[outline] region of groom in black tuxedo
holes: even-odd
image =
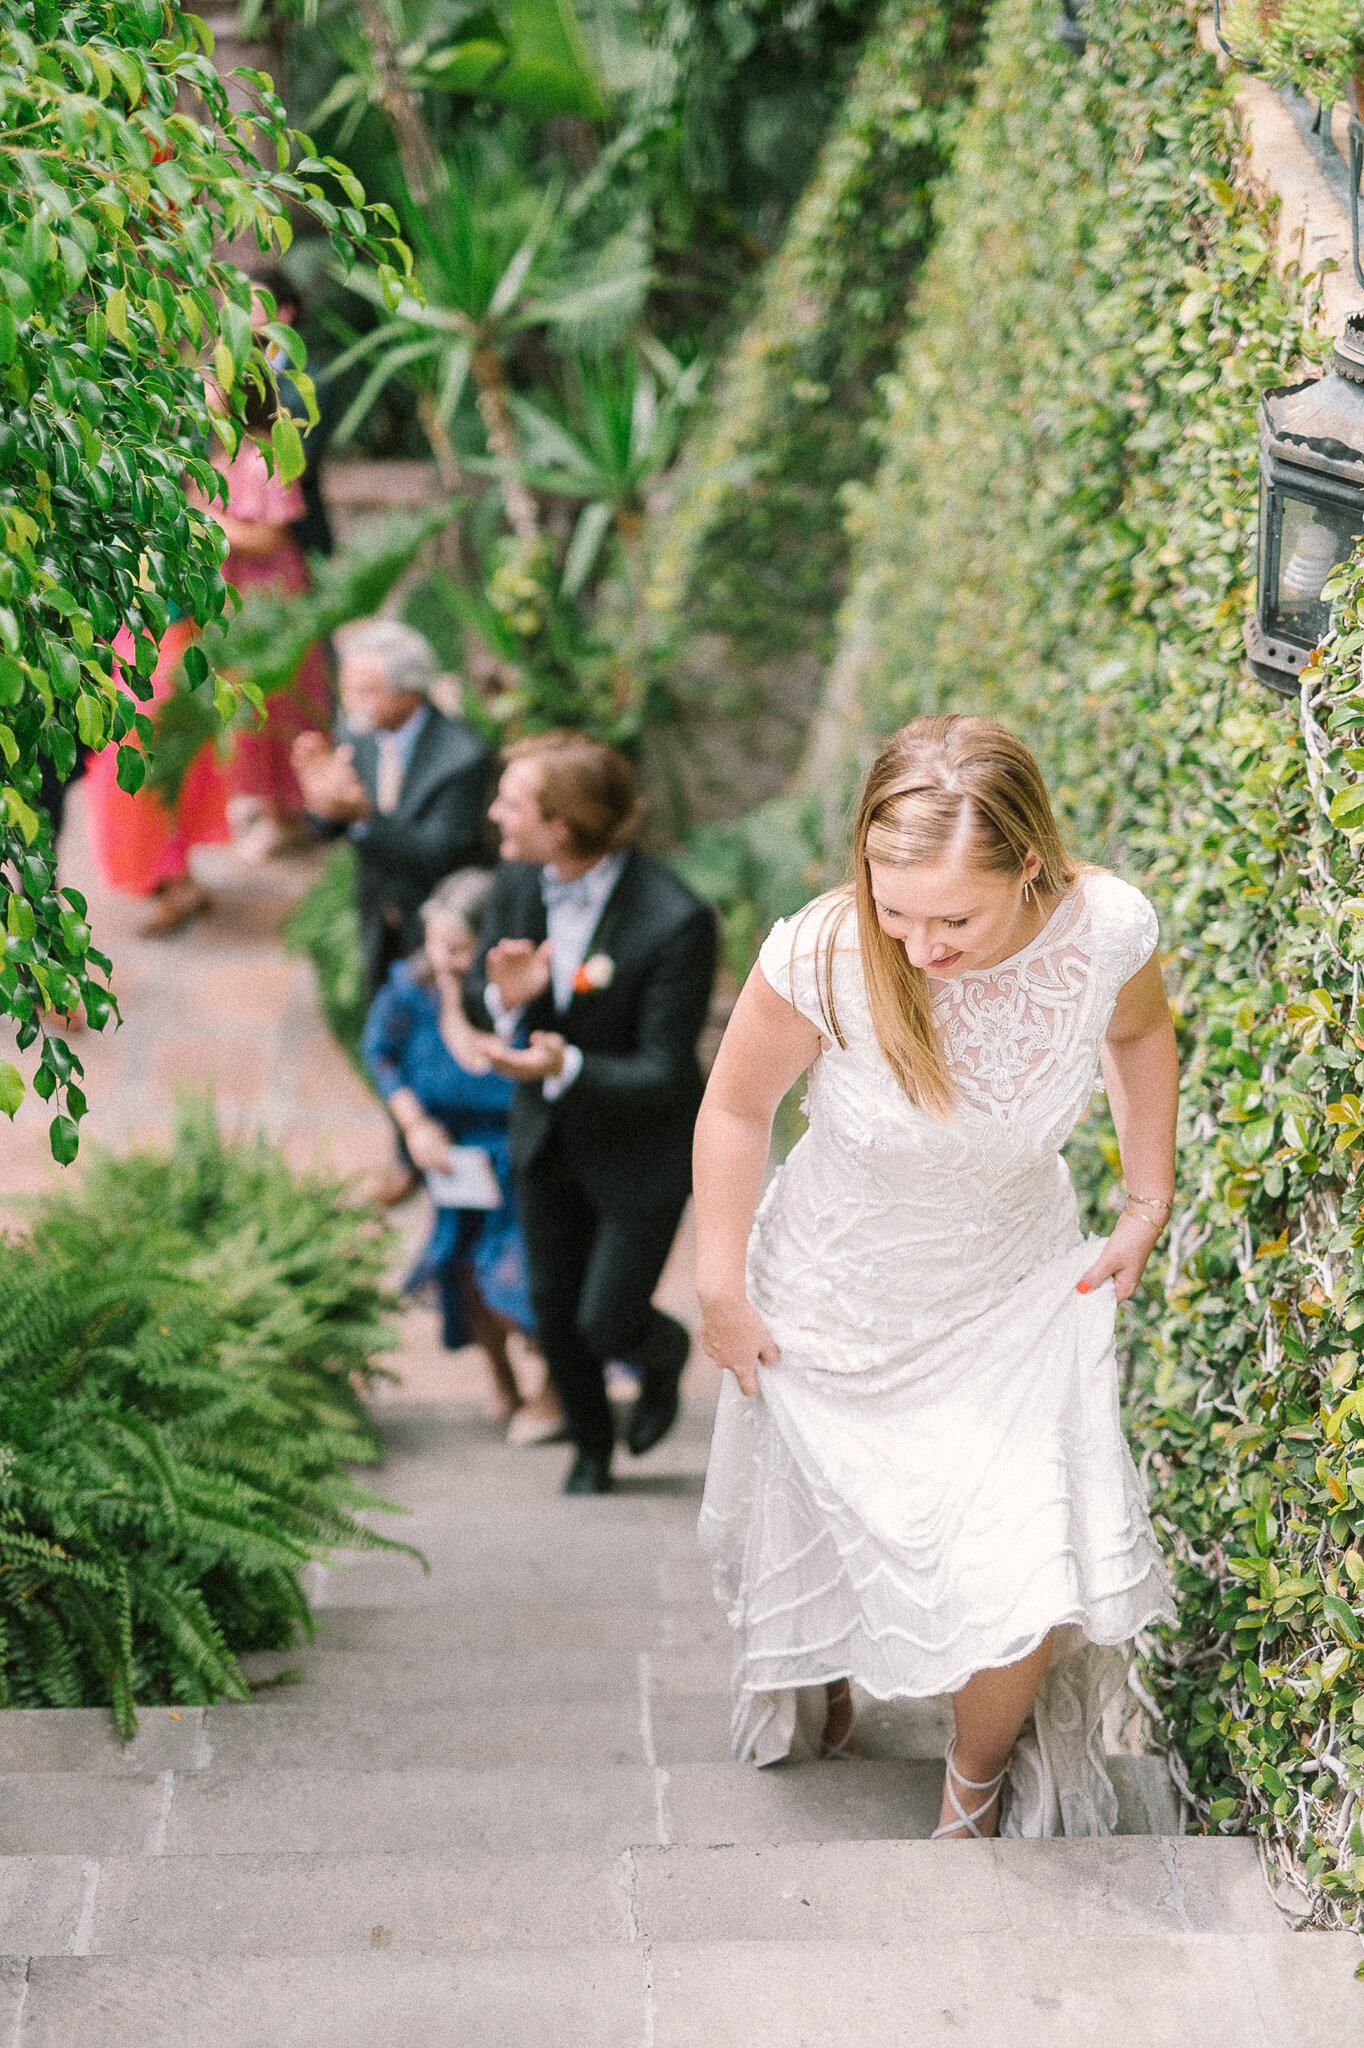
[[[707,1012],[715,969],[716,929],[713,913],[672,873],[631,846],[640,813],[628,764],[610,748],[578,734],[560,732],[513,746],[490,815],[500,832],[502,859],[485,917],[480,953],[466,983],[466,1005],[475,1021],[493,1026],[492,1063],[520,1083],[511,1111],[510,1134],[539,1335],[578,1452],[564,1489],[574,1494],[608,1491],[614,1430],[604,1382],[604,1363],[614,1358],[638,1367],[642,1388],[627,1430],[630,1450],[642,1455],[673,1426],[689,1340],[686,1329],[651,1304],[690,1189],[692,1132],[703,1086],[694,1048]]]

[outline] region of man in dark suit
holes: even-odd
[[[491,765],[488,751],[465,720],[445,717],[427,698],[438,672],[431,648],[420,633],[396,621],[373,619],[347,626],[336,635],[342,715],[334,748],[317,733],[302,734],[291,756],[307,810],[325,833],[349,832],[358,856],[357,895],[369,998],[376,994],[393,962],[413,952],[422,942],[419,908],[438,881],[458,868],[486,863],[484,820]]]
[[[307,811],[322,832],[336,836],[348,831],[357,853],[356,897],[365,965],[367,999],[372,1002],[393,963],[415,951],[422,941],[420,908],[438,881],[457,869],[486,863],[485,810],[492,758],[467,722],[443,715],[427,698],[437,674],[435,658],[423,635],[399,622],[374,618],[348,626],[336,635],[342,715],[334,748],[318,733],[301,734],[291,755]],[[399,1136],[396,1160],[375,1179],[374,1192],[387,1207],[403,1200],[417,1186],[417,1175]]]
[[[639,813],[629,767],[615,751],[583,736],[562,732],[513,746],[490,816],[500,831],[503,860],[485,916],[482,949],[465,986],[468,1012],[500,1035],[488,1050],[494,1066],[520,1082],[510,1115],[511,1146],[539,1336],[578,1452],[564,1490],[596,1494],[609,1490],[614,1429],[603,1376],[608,1359],[633,1364],[642,1377],[626,1440],[641,1455],[664,1436],[678,1414],[678,1385],[690,1344],[686,1330],[651,1302],[690,1190],[692,1132],[703,1086],[694,1048],[707,1012],[715,969],[716,929],[713,913],[668,870],[631,847]]]

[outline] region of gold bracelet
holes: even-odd
[[[1155,1197],[1140,1197],[1130,1193],[1126,1197],[1127,1202],[1134,1203],[1144,1206],[1154,1206],[1169,1210],[1173,1208],[1173,1196],[1169,1198]]]
[[[1168,1223],[1168,1216],[1158,1220],[1146,1214],[1139,1208],[1135,1207],[1129,1202],[1121,1212],[1125,1215],[1130,1215],[1140,1220],[1155,1231],[1157,1236],[1162,1234]]]

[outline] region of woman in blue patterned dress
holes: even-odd
[[[507,1113],[515,1085],[491,1071],[477,1034],[464,1017],[459,986],[476,948],[478,926],[492,878],[481,870],[464,870],[445,879],[422,908],[424,950],[393,967],[366,1020],[362,1044],[367,1066],[436,1202],[436,1226],[407,1287],[434,1280],[441,1304],[444,1343],[452,1349],[475,1341],[490,1357],[498,1418],[513,1420],[516,1442],[542,1441],[557,1433],[562,1419],[552,1392],[524,1403],[507,1349],[512,1332],[533,1333],[525,1248],[517,1221],[507,1138]]]

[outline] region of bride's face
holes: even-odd
[[[894,867],[873,861],[868,863],[874,900],[881,929],[903,945],[910,962],[935,979],[949,979],[966,971],[989,967],[1009,957],[1030,939],[1039,924],[1036,900],[1025,902],[1022,887],[1040,871],[1038,856],[1030,851],[1022,874],[1014,877],[987,872],[952,858],[930,866]]]

